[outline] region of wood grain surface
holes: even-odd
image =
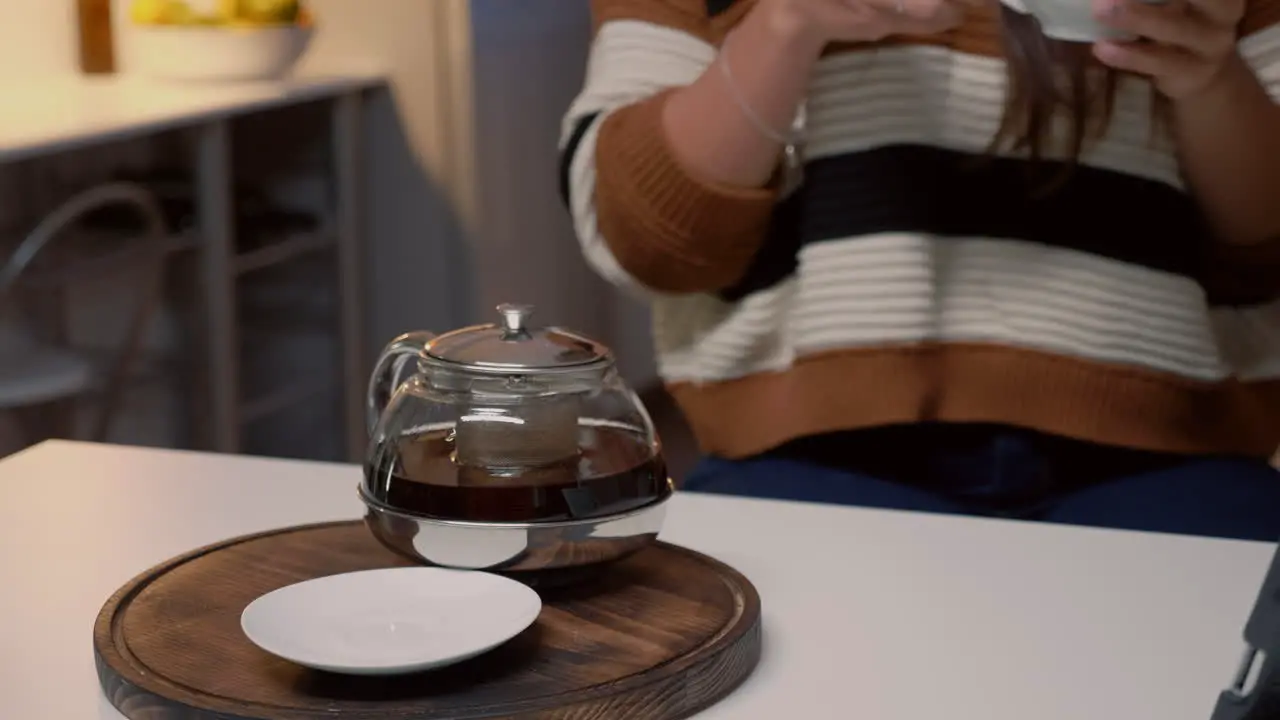
[[[761,651],[760,600],[753,586],[731,567],[692,551],[661,542],[622,561],[589,583],[542,592],[545,609],[529,630],[493,652],[455,666],[416,675],[385,678],[351,677],[312,671],[267,654],[250,643],[239,627],[240,612],[255,598],[286,585],[336,573],[413,564],[378,545],[363,524],[357,521],[291,528],[227,541],[169,561],[139,576],[115,594],[101,610],[93,632],[98,675],[107,698],[130,720],[418,720],[492,718],[576,720],[670,720],[688,716],[730,693],[754,668]]]

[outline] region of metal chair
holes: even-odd
[[[137,299],[124,340],[104,376],[91,356],[39,340],[22,321],[0,318],[0,413],[79,398],[101,386],[104,400],[89,439],[100,441],[105,439],[129,374],[140,351],[151,318],[162,297],[168,235],[160,204],[154,195],[142,186],[126,183],[110,183],[91,188],[70,198],[48,215],[24,238],[0,270],[0,307],[13,308],[13,300],[34,260],[56,240],[91,212],[114,206],[131,207],[143,222],[141,258],[150,265],[146,283],[137,290]],[[57,269],[49,283],[54,285],[74,282],[78,272],[73,264]]]

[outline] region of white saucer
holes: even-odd
[[[365,571],[329,576],[281,588],[256,599],[242,612],[241,627],[250,640],[265,651],[306,667],[345,674],[384,675],[417,672],[456,663],[492,650],[527,629],[539,615],[542,602],[535,591],[516,581],[487,573],[420,567]]]

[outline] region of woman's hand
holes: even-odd
[[[1095,44],[1093,53],[1103,63],[1114,68],[1149,76],[1161,93],[1176,101],[1199,95],[1213,86],[1223,73],[1239,60],[1236,51],[1236,28],[1245,11],[1244,0],[1168,0],[1161,4],[1132,0],[1094,0],[1095,13],[1101,22],[1138,37],[1135,41],[1106,41]]]
[[[805,37],[818,51],[830,42],[873,42],[892,35],[928,35],[943,32],[959,25],[963,18],[963,8],[976,0],[766,0],[758,9],[769,14],[775,27],[786,33],[795,33]]]

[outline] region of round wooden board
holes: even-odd
[[[590,583],[543,592],[544,609],[534,626],[496,651],[455,666],[417,675],[383,678],[339,676],[305,669],[261,651],[240,631],[240,613],[254,598],[286,585],[331,574],[412,564],[379,545],[360,521],[289,528],[227,541],[171,560],[139,576],[110,598],[99,614],[93,633],[99,680],[109,701],[130,720],[416,720],[494,718],[577,720],[668,720],[689,716],[728,694],[754,669],[761,651],[760,600],[753,585],[731,567],[692,551],[661,542],[621,562]]]

